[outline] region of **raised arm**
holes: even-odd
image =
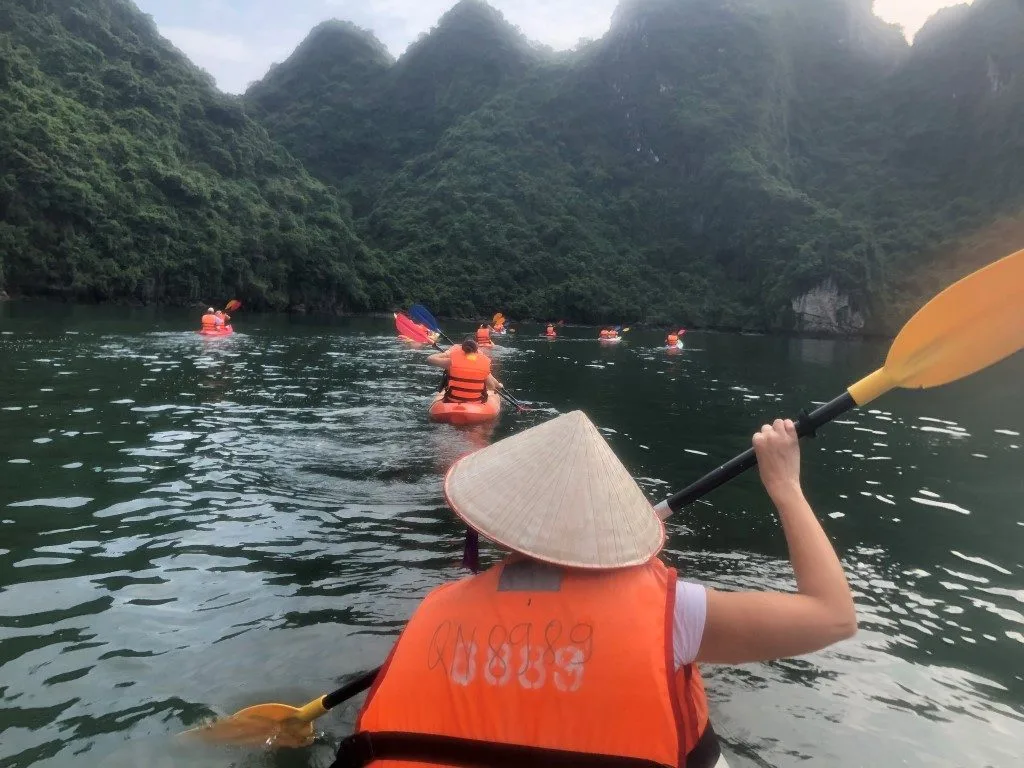
[[[487,378],[486,384],[489,391],[496,391],[503,388],[503,386],[493,375],[489,374]]]
[[[451,359],[448,350],[430,355],[426,360],[428,364],[436,367],[449,368]]]
[[[761,479],[778,512],[785,533],[798,590],[797,594],[777,592],[721,592],[707,589],[707,614],[703,638],[697,660],[712,663],[742,663],[790,657],[816,651],[853,635],[857,628],[857,618],[851,593],[838,557],[803,493],[799,477],[800,453],[796,430],[792,421],[776,420],[773,425],[765,425],[753,438]]]

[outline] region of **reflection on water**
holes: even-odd
[[[187,747],[167,737],[184,727],[263,700],[301,704],[380,662],[417,601],[433,586],[458,576],[463,530],[444,506],[439,478],[459,455],[576,406],[586,409],[653,499],[659,499],[743,448],[761,421],[833,396],[879,363],[885,348],[865,343],[691,334],[681,354],[667,355],[657,334],[634,333],[612,348],[588,338],[513,339],[494,352],[498,375],[536,410],[519,415],[506,408],[499,424],[467,431],[426,422],[426,409],[438,375],[421,362],[428,352],[396,345],[385,322],[353,321],[331,327],[256,319],[229,339],[203,339],[191,333],[85,325],[78,334],[33,320],[5,323],[0,348],[6,387],[0,423],[0,765],[305,766],[330,764],[331,746],[352,727],[356,701],[322,719],[320,743],[308,749],[272,753]],[[805,659],[707,671],[714,717],[735,765],[829,764],[1011,765],[1017,758],[1022,725],[1024,626],[1022,433],[1024,417],[1015,395],[1023,366],[1017,364],[940,393],[894,394],[878,408],[855,410],[806,446],[808,492],[840,548],[856,594],[862,629],[856,639]],[[727,589],[792,588],[781,533],[755,478],[746,478],[695,504],[671,521],[667,560],[685,575]]]
[[[841,342],[835,339],[801,338],[794,338],[789,341],[789,353],[790,359],[813,365],[830,366],[835,362],[837,345],[850,342]]]

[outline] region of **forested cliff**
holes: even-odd
[[[376,258],[354,232],[348,206],[269,136],[237,99],[217,92],[210,80],[157,33],[155,26],[130,3],[119,0],[0,0],[0,286],[12,294],[56,296],[88,301],[129,300],[186,303],[244,295],[252,306],[369,309],[389,302],[391,293]]]
[[[873,16],[870,0],[623,0],[605,37],[560,54],[532,44],[483,1],[462,0],[396,61],[371,33],[344,22],[326,22],[240,99],[219,94],[129,3],[120,0],[0,2],[0,256],[8,292],[85,298],[184,301],[235,294],[258,306],[361,310],[424,301],[443,315],[480,316],[501,308],[510,317],[591,321],[662,321],[729,328],[885,331],[894,327],[937,285],[1024,244],[1024,12],[1018,0],[983,0],[937,13],[909,47],[898,30]]]

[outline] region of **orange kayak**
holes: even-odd
[[[501,397],[495,392],[490,392],[487,401],[482,403],[478,402],[472,403],[444,402],[442,393],[437,393],[428,410],[430,421],[448,423],[458,426],[464,426],[484,423],[495,419],[499,416],[501,405]]]
[[[221,329],[202,329],[197,332],[201,335],[208,336],[227,336],[233,334],[233,327],[229,325],[224,327]]]

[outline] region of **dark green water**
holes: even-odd
[[[325,743],[297,752],[196,751],[173,745],[170,735],[208,716],[266,700],[300,704],[381,661],[416,602],[433,586],[460,575],[461,530],[443,506],[440,477],[457,455],[573,407],[587,411],[656,501],[747,446],[750,433],[765,420],[832,397],[882,362],[886,344],[692,333],[680,355],[660,350],[661,334],[630,333],[618,347],[601,348],[593,330],[569,329],[556,343],[523,335],[495,353],[501,379],[541,410],[518,416],[506,412],[496,429],[465,432],[427,423],[424,413],[437,372],[420,363],[427,352],[399,346],[388,321],[360,319],[324,323],[239,315],[231,339],[202,339],[187,314],[7,304],[0,311],[0,767],[84,765],[137,766],[328,765],[331,743],[352,728],[354,704],[321,720]],[[713,716],[734,766],[832,765],[1010,766],[1018,764],[1024,730],[1024,406],[1020,399],[1024,360],[1019,358],[936,392],[888,394],[874,409],[855,412],[805,445],[804,473],[810,496],[842,555],[859,603],[861,632],[825,653],[780,663],[706,669]],[[786,588],[792,584],[779,527],[754,475],[726,487],[672,519],[666,560],[694,579],[729,588]]]

